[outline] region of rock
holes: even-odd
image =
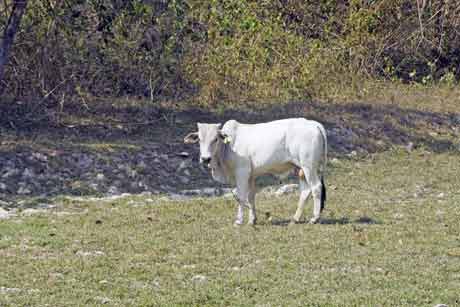
[[[202,194],[206,196],[216,196],[220,194],[219,189],[213,188],[203,188],[202,190]]]
[[[0,292],[1,294],[14,293],[19,292],[22,290],[18,288],[10,288],[1,286],[0,288]]]
[[[76,255],[79,256],[85,257],[94,256],[101,256],[105,255],[105,253],[101,251],[80,251],[82,250],[78,251],[77,250]]]
[[[57,205],[46,203],[38,203],[37,206],[37,208],[44,209],[53,209],[57,208]]]
[[[222,196],[226,198],[234,198],[236,194],[236,187],[235,189],[227,188],[223,188],[222,191]]]
[[[415,147],[414,143],[410,142],[405,146],[405,149],[409,152],[413,151]]]
[[[203,275],[196,275],[192,277],[191,281],[194,282],[198,283],[202,283],[207,281],[207,277]]]
[[[333,164],[339,164],[340,162],[340,160],[336,158],[334,158],[329,161]]]
[[[135,181],[131,182],[131,183],[130,187],[135,190],[140,190],[138,189],[147,190],[148,188],[148,186],[142,181]]]
[[[48,161],[48,157],[45,155],[38,152],[36,153],[32,153],[32,158],[39,161],[46,162]]]
[[[175,201],[180,201],[189,200],[190,198],[190,196],[178,194],[176,193],[169,193],[168,196],[169,199]]]
[[[19,169],[11,168],[13,169],[8,169],[7,172],[2,175],[2,178],[9,178],[13,176],[18,175],[20,173]]]
[[[169,158],[167,154],[162,154],[158,156],[160,157],[159,158],[164,160],[168,160]]]
[[[119,189],[115,186],[110,186],[107,193],[110,195],[116,195],[120,194],[120,193]]]
[[[178,168],[178,172],[180,172],[185,169],[190,168],[192,164],[192,160],[191,159],[187,159],[187,160],[182,161],[179,166]]]
[[[140,161],[137,165],[137,167],[141,169],[145,169],[147,168],[147,164],[143,161]]]
[[[63,279],[65,277],[64,274],[57,272],[53,272],[55,273],[50,273],[49,276],[55,279]]]
[[[192,265],[183,265],[183,267],[181,268],[186,269],[195,269],[196,267],[196,265],[194,264],[190,264]]]
[[[76,155],[78,160],[77,163],[77,165],[79,168],[84,169],[89,168],[93,163],[93,159],[87,155],[83,154],[84,155],[78,154]]]
[[[176,154],[178,155],[178,156],[186,158],[190,156],[191,155],[187,152],[180,152]]]
[[[26,187],[22,186],[21,185],[17,192],[17,194],[22,195],[31,194],[31,190]]]
[[[181,195],[185,196],[194,197],[192,196],[199,197],[203,197],[218,196],[222,194],[222,192],[219,188],[215,188],[210,187],[201,189],[184,190],[180,192]]]
[[[34,173],[31,169],[27,168],[25,168],[22,174],[22,177],[28,179],[29,179],[34,177]]]
[[[135,280],[131,282],[130,286],[135,289],[144,289],[149,287],[149,285],[147,283],[140,281]]]
[[[102,304],[107,304],[111,302],[111,299],[110,299],[106,297],[97,297],[94,299],[98,301]]]
[[[279,188],[277,190],[274,194],[277,196],[279,196],[289,194],[295,192],[297,189],[298,191],[298,184],[289,184],[282,186]]]
[[[358,152],[354,150],[347,154],[348,157],[355,157],[359,154],[356,153]]]
[[[438,304],[433,307],[448,307],[448,305],[444,304]]]
[[[180,176],[179,179],[181,182],[181,183],[186,184],[190,183],[191,180],[185,176]]]
[[[10,216],[9,212],[6,210],[2,208],[0,208],[0,220],[3,219],[8,219]]]
[[[460,124],[460,115],[456,115],[453,117],[453,121],[458,124]]]
[[[103,181],[105,179],[105,175],[101,173],[98,173],[96,176],[96,180],[99,181]]]
[[[128,177],[132,178],[136,177],[138,173],[137,172],[137,171],[128,167],[127,172]]]
[[[46,212],[46,210],[44,209],[39,209],[29,208],[24,210],[20,213],[24,216],[29,216],[42,213]]]
[[[1,191],[5,191],[7,189],[7,185],[1,182],[0,183],[0,189]]]

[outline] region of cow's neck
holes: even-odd
[[[216,156],[213,160],[217,161],[211,166],[214,168],[213,172],[214,179],[220,182],[229,184],[233,181],[233,177],[231,171],[231,145],[223,143]]]

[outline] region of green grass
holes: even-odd
[[[178,202],[146,196],[137,196],[111,201],[55,199],[58,208],[47,214],[0,220],[0,306],[89,306],[106,304],[110,306],[433,306],[440,303],[456,306],[460,305],[460,247],[459,220],[460,184],[458,180],[460,157],[455,153],[433,154],[419,150],[410,154],[395,150],[372,156],[364,160],[343,160],[330,164],[327,181],[329,198],[322,224],[313,225],[303,224],[288,226],[286,222],[294,214],[297,195],[276,198],[262,194],[258,198],[259,226],[234,228],[232,224],[236,208],[233,199],[215,198]],[[270,212],[272,221],[265,219],[265,212]],[[1,287],[20,289],[15,291],[8,291]],[[311,204],[305,213],[311,216]]]

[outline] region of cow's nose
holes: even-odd
[[[211,161],[211,157],[201,157],[201,163],[208,165]]]

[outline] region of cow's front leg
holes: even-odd
[[[238,205],[236,217],[234,224],[234,226],[239,226],[243,224],[243,220],[244,210],[243,206],[239,199],[238,200]]]
[[[241,172],[237,172],[236,179],[236,187],[237,193],[236,198],[238,202],[238,206],[236,218],[234,225],[238,226],[243,224],[244,207],[249,207],[249,193],[250,189],[249,184],[249,177],[247,173],[239,171]],[[251,224],[251,218],[256,217],[250,214],[249,221]]]

